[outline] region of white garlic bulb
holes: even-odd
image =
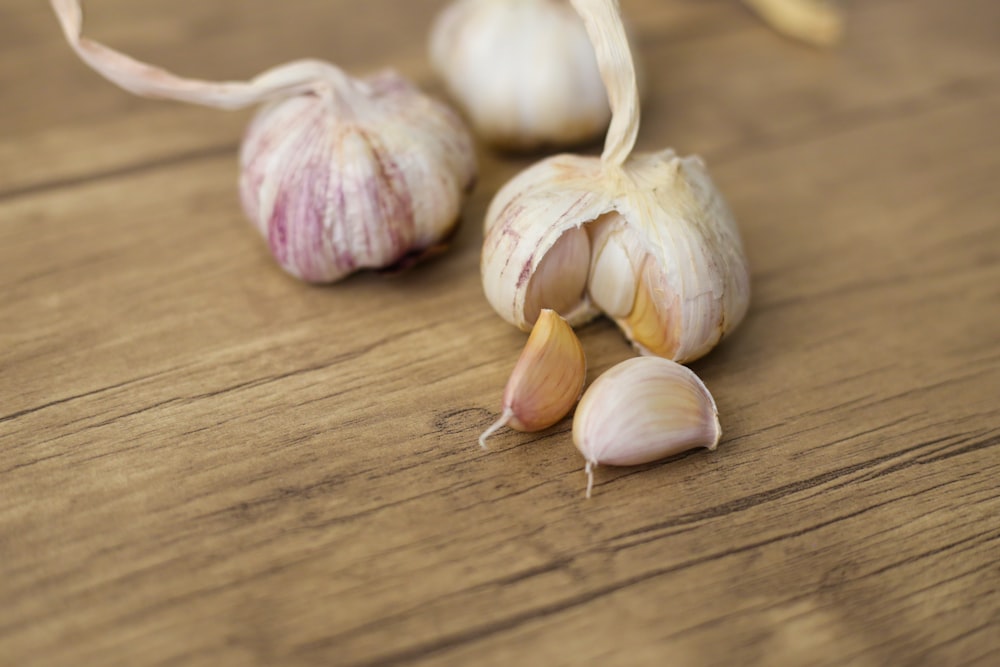
[[[548,145],[571,145],[596,137],[606,128],[610,118],[610,109],[591,44],[579,16],[566,0],[458,0],[441,13],[433,26],[430,43],[432,64],[452,95],[470,118],[475,130],[489,142],[508,149],[529,150]]]
[[[631,58],[615,0],[572,0],[584,18],[595,47],[614,112],[603,155],[597,158],[561,154],[541,161],[515,177],[499,191],[487,211],[481,273],[485,293],[492,307],[507,321],[527,331],[541,308],[553,308],[575,325],[603,312],[613,319],[641,352],[685,362],[704,355],[743,319],[749,303],[749,271],[736,223],[699,157],[679,158],[672,150],[632,155],[639,122],[638,98]],[[550,263],[562,267],[559,272],[545,270]]]
[[[245,212],[267,241],[272,254],[286,271],[308,282],[332,282],[362,268],[383,268],[403,264],[440,245],[456,225],[464,197],[476,178],[476,163],[472,139],[458,115],[442,103],[432,100],[403,78],[391,72],[355,80],[331,64],[312,60],[297,61],[268,70],[250,81],[216,83],[186,79],[139,62],[81,36],[82,16],[79,0],[51,0],[68,42],[85,62],[109,80],[138,95],[179,100],[228,109],[267,103],[248,127],[241,150],[240,195]]]
[[[587,389],[580,401],[573,422],[573,442],[586,460],[585,471],[588,477],[587,498],[591,493],[594,467],[598,465],[627,466],[652,462],[699,446],[714,451],[720,439],[721,431],[715,401],[701,380],[688,368],[669,360],[656,357],[639,357],[622,362],[604,373]]]

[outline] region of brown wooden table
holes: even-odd
[[[725,434],[718,450],[631,469],[599,469],[593,500],[584,501],[582,462],[571,444],[569,419],[538,435],[501,432],[483,454],[474,441],[498,411],[501,389],[526,337],[497,318],[482,295],[478,274],[481,218],[495,189],[536,158],[501,157],[480,146],[481,177],[450,253],[394,279],[368,273],[331,287],[308,287],[281,273],[237,206],[235,150],[250,112],[229,113],[131,97],[86,69],[64,44],[46,2],[0,1],[0,662],[4,665],[1000,665],[1000,32],[997,0],[856,0],[844,2],[851,21],[840,49],[817,51],[777,37],[734,1],[624,0],[649,77],[640,148],[702,153],[739,218],[753,268],[754,303],[737,334],[694,367],[716,395]],[[389,64],[440,94],[425,57],[426,29],[443,0],[219,0],[209,3],[89,1],[88,34],[181,74],[238,79],[295,57],[323,57],[360,74]],[[593,377],[632,353],[611,324],[602,320],[580,330]]]

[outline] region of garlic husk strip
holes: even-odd
[[[744,2],[779,33],[817,46],[829,46],[839,42],[843,33],[843,16],[839,9],[827,0],[744,0]]]
[[[581,398],[574,417],[572,433],[574,443],[586,461],[589,497],[592,484],[593,468],[598,465],[626,466],[647,463],[671,456],[693,448],[715,449],[722,435],[715,401],[703,383],[690,369],[666,359],[655,357],[637,357],[623,362],[611,368],[594,381]]]
[[[499,419],[480,436],[479,445],[486,449],[485,439],[504,426],[525,432],[539,431],[554,425],[573,409],[582,392],[586,375],[586,361],[582,346],[569,324],[552,309],[543,309],[540,314],[505,387],[502,413]]]
[[[122,88],[139,96],[175,100],[224,109],[240,109],[273,99],[311,92],[327,91],[331,94],[364,85],[344,74],[339,68],[322,61],[307,59],[292,62],[267,70],[249,81],[213,82],[179,77],[163,69],[136,60],[122,53],[82,36],[82,8],[79,0],[50,0],[68,43],[82,60],[98,73]]]
[[[607,91],[612,115],[601,160],[606,165],[621,166],[632,152],[638,133],[640,117],[640,101],[635,64],[621,17],[617,0],[571,0],[571,3],[581,16],[594,48],[601,77]]]

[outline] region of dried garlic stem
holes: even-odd
[[[97,72],[115,84],[139,96],[169,99],[225,109],[239,109],[273,99],[310,92],[338,97],[338,91],[346,91],[365,84],[352,79],[332,64],[315,60],[298,60],[267,70],[249,81],[214,82],[180,77],[160,68],[136,60],[122,53],[82,36],[83,15],[79,0],[50,0],[68,42],[81,59]]]
[[[814,45],[829,46],[839,42],[843,31],[843,17],[841,12],[827,0],[744,0],[744,2],[777,31],[782,34]]]
[[[594,48],[602,80],[607,90],[612,116],[601,158],[603,163],[618,166],[624,163],[633,150],[639,129],[640,115],[640,101],[634,62],[622,21],[617,0],[571,0],[572,4],[581,16]]]

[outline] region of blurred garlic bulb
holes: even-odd
[[[508,322],[528,331],[541,308],[552,308],[576,325],[603,312],[613,319],[641,352],[684,362],[705,355],[744,318],[749,302],[749,272],[736,223],[699,157],[680,158],[671,150],[631,155],[639,124],[638,97],[631,57],[615,0],[573,0],[593,41],[614,114],[601,158],[560,155],[543,160],[516,176],[499,191],[487,211],[481,273],[485,293],[492,307]]]
[[[571,145],[596,137],[606,128],[610,118],[608,99],[598,70],[593,49],[579,16],[566,0],[458,0],[441,13],[433,26],[430,43],[431,62],[452,95],[470,118],[475,130],[490,143],[507,149],[528,150],[547,145]]]
[[[837,6],[828,0],[744,0],[745,4],[753,10],[778,32],[792,38],[818,46],[830,46],[842,39],[844,19],[843,14]]]
[[[240,195],[245,212],[267,241],[275,260],[289,273],[308,282],[334,282],[362,268],[383,268],[405,263],[440,245],[457,223],[463,198],[475,180],[476,164],[472,139],[460,118],[446,106],[427,97],[401,76],[389,71],[366,79],[354,79],[333,65],[315,60],[297,61],[273,68],[246,82],[210,82],[180,78],[81,37],[82,15],[79,0],[51,0],[69,44],[91,68],[123,88],[141,96],[178,100],[231,110],[267,102],[246,131],[241,151]]]

